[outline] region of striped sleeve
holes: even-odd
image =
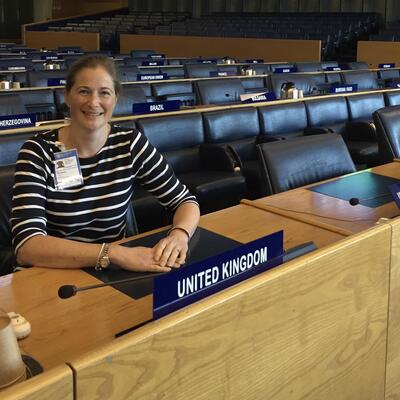
[[[45,160],[45,151],[38,141],[30,139],[21,147],[15,169],[15,180],[13,190],[11,221],[13,241],[13,245],[16,253],[25,242],[32,237],[38,235],[46,235],[45,197],[46,189],[46,177],[49,172],[48,165]]]
[[[198,204],[195,196],[190,193],[185,185],[181,183],[175,175],[172,169],[168,164],[165,159],[147,139],[146,137],[137,131],[131,146],[131,153],[133,157],[132,165],[136,180],[148,191],[154,195],[164,207],[172,210],[176,209],[179,205],[185,202],[192,202]]]

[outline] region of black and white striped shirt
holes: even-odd
[[[185,185],[180,183],[162,156],[148,141],[145,136],[135,130],[123,130],[117,127],[113,127],[105,144],[99,152],[93,157],[79,159],[84,182],[80,187],[59,190],[55,189],[55,168],[54,153],[59,152],[58,131],[50,131],[36,135],[22,146],[16,166],[12,214],[11,219],[14,248],[16,252],[25,241],[36,235],[48,235],[86,242],[110,242],[124,237],[126,215],[133,191],[133,182],[138,182],[147,190],[156,196],[162,205],[173,210],[186,201],[196,202],[195,197],[190,194]]]

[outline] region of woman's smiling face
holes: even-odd
[[[66,104],[69,106],[72,124],[80,127],[87,131],[96,132],[100,131],[107,125],[111,118],[117,100],[113,80],[109,74],[104,68],[99,66],[94,68],[84,68],[76,75],[73,85],[70,90],[65,96]]]

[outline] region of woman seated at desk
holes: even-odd
[[[77,268],[94,266],[98,269],[106,268],[110,262],[126,270],[164,272],[185,263],[189,240],[197,226],[199,218],[199,209],[196,200],[178,180],[159,152],[137,131],[113,127],[109,124],[120,90],[113,61],[103,56],[89,56],[80,59],[69,69],[65,91],[65,100],[70,110],[71,124],[60,129],[39,134],[24,144],[20,151],[16,167],[11,220],[14,246],[19,264],[59,268]],[[175,210],[172,229],[154,248],[137,247],[129,248],[112,243],[123,238],[125,233],[126,217],[133,192],[133,185],[136,181],[154,194],[165,207]]]

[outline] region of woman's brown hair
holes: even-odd
[[[101,67],[109,74],[113,81],[114,90],[117,97],[121,92],[121,85],[118,79],[116,68],[115,64],[113,60],[105,56],[101,55],[90,55],[88,56],[84,56],[79,59],[70,66],[68,70],[66,81],[66,85],[65,89],[67,93],[71,90],[75,82],[75,78],[80,71],[86,68],[94,68]]]

